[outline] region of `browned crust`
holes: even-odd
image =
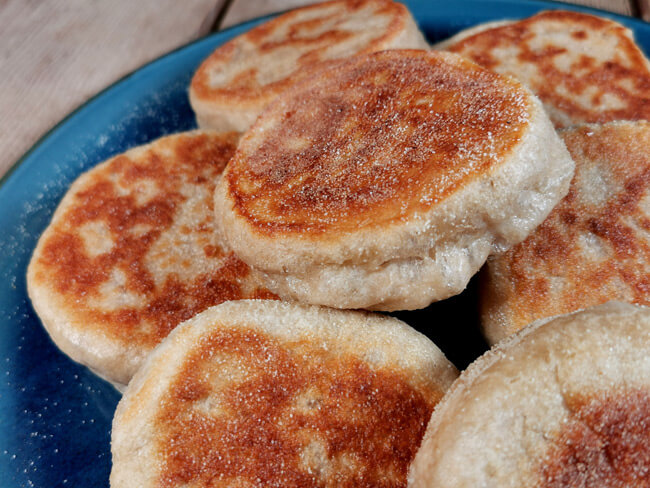
[[[557,126],[564,127],[578,123],[600,123],[617,120],[650,120],[650,66],[643,53],[635,43],[630,31],[616,22],[584,13],[557,10],[543,12],[526,19],[478,32],[445,45],[446,49],[463,55],[488,68],[516,77],[534,91],[549,109],[550,117]],[[615,44],[614,58],[599,60],[603,50],[599,42]],[[564,45],[558,45],[565,37],[583,45],[572,51]],[[572,56],[571,67],[559,67],[555,61],[564,56]],[[499,50],[509,50],[508,58],[500,57]],[[616,105],[610,105],[610,99],[616,99]]]
[[[206,486],[219,480],[288,487],[325,486],[384,487],[406,486],[406,472],[422,437],[433,408],[443,393],[425,395],[412,386],[399,374],[388,369],[375,369],[352,355],[334,355],[305,340],[282,344],[268,336],[245,329],[220,328],[203,338],[183,363],[155,419],[156,445],[161,461],[159,487],[172,487],[191,482]],[[215,392],[210,380],[223,363],[228,368],[235,364],[245,365],[246,375],[239,383]],[[218,414],[196,407],[211,401],[218,405]],[[310,444],[314,446],[314,460],[306,453]]]
[[[566,400],[567,407],[572,412],[571,419],[553,436],[551,445],[539,466],[539,477],[544,488],[560,488],[573,486],[626,487],[643,486],[650,482],[648,471],[650,464],[650,390],[622,387],[617,390],[570,396]]]
[[[442,401],[437,405],[409,474],[410,487],[417,488],[428,486],[505,486],[509,487],[530,486],[548,487],[585,486],[646,486],[650,453],[647,426],[650,421],[650,390],[648,360],[650,308],[617,302],[610,302],[573,313],[539,320],[503,340],[469,366],[447,392]]]
[[[434,52],[394,50],[355,57],[306,80],[269,106],[253,128],[243,139],[223,178],[235,213],[257,232],[270,235],[291,234],[326,236],[399,221],[418,212],[425,211],[494,167],[516,146],[528,121],[531,98],[519,85],[458,57]]]
[[[204,486],[405,486],[406,467],[413,454],[433,408],[459,373],[431,341],[399,320],[382,315],[265,300],[243,300],[224,303],[195,316],[174,330],[150,355],[133,379],[116,409],[111,442],[113,461],[111,487],[141,486],[146,487],[190,484]]]
[[[311,37],[300,31],[317,30],[320,25],[338,17],[342,20],[356,11],[374,5],[376,14],[390,17],[389,26],[357,53],[371,52],[384,48],[403,31],[406,20],[410,15],[406,7],[401,4],[385,0],[334,0],[293,10],[252,29],[248,32],[231,40],[218,48],[202,63],[192,79],[190,89],[193,96],[205,103],[210,103],[220,106],[224,104],[230,105],[234,103],[240,106],[259,106],[261,102],[265,104],[301,78],[302,69],[326,60],[320,58],[325,46],[331,46],[349,38],[353,33],[332,29]],[[240,72],[235,78],[225,85],[214,87],[209,81],[210,74],[231,63],[236,52],[246,44],[254,45],[255,49],[250,55],[289,48],[306,49],[305,53],[298,59],[298,66],[280,79],[261,86],[256,80],[257,69],[253,68]],[[298,22],[295,21],[300,16],[338,5],[342,8],[336,13]],[[288,26],[288,34],[280,40],[270,40],[271,35]]]
[[[239,135],[195,132],[170,136],[113,158],[80,177],[72,186],[40,240],[30,263],[28,274],[28,287],[36,310],[57,344],[74,359],[81,361],[113,380],[124,383],[133,371],[127,360],[117,367],[128,369],[130,373],[105,371],[105,364],[94,355],[124,354],[135,360],[158,344],[176,325],[208,307],[229,300],[245,298],[269,298],[274,296],[262,287],[250,268],[232,253],[223,250],[215,239],[212,208],[214,185],[235,148]],[[197,190],[205,195],[194,217],[177,226],[179,218],[187,219],[187,209],[182,209]],[[187,256],[177,252],[156,250],[159,245],[181,246],[190,241],[191,250]],[[193,275],[191,259],[202,262],[202,271]],[[87,243],[84,236],[89,234],[92,238]],[[113,345],[104,350],[105,341]],[[113,346],[120,352],[111,352]]]
[[[650,216],[647,211],[650,191],[650,123],[644,122],[613,122],[601,126],[589,125],[564,131],[562,136],[576,164],[576,173],[568,195],[527,239],[504,254],[490,259],[482,281],[482,320],[489,339],[494,343],[537,319],[570,312],[611,300],[620,300],[650,306]]]

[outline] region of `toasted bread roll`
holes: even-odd
[[[342,311],[273,301],[249,300],[225,303],[201,313],[178,327],[151,355],[129,385],[117,409],[113,425],[111,487],[208,486],[356,487],[405,486],[407,467],[416,452],[432,410],[458,373],[433,343],[397,319],[360,312]]]
[[[561,134],[576,164],[575,176],[568,194],[541,225],[524,241],[503,254],[490,258],[481,281],[481,319],[485,334],[490,342],[494,343],[537,319],[570,312],[611,300],[617,300],[650,305],[650,144],[650,122],[614,122],[602,125],[588,125],[565,130]]]
[[[436,408],[420,448],[410,469],[408,485],[414,488],[434,487],[457,488],[586,487],[639,487],[648,486],[650,459],[650,308],[611,302],[576,313],[539,321],[500,343],[466,369]]]
[[[613,21],[584,13],[557,10],[544,12],[520,21],[490,23],[463,31],[433,48],[446,49],[471,59],[485,67],[517,78],[539,96],[556,127],[566,127],[581,123],[599,123],[617,120],[650,120],[650,64],[634,41],[632,31]]]
[[[355,54],[398,48],[410,48],[427,49],[428,45],[406,7],[390,0],[338,0],[296,9],[261,25],[217,48],[202,64],[193,77],[190,89],[190,102],[195,112],[199,126],[210,129],[243,131],[249,128],[265,106],[287,88],[303,77],[315,65]]]
[[[525,87],[453,54],[410,50],[392,50],[351,58],[311,76],[272,103],[242,140],[215,192],[216,218],[230,245],[246,262],[267,274],[269,288],[285,297],[341,308],[364,308],[381,310],[416,309],[460,292],[492,251],[503,250],[523,239],[567,192],[574,165],[539,102]]]
[[[27,283],[32,304],[55,343],[73,359],[86,365],[118,387],[127,383],[148,352],[179,323],[210,306],[232,299],[273,297],[261,284],[257,275],[233,254],[222,249],[215,234],[212,203],[214,184],[235,149],[238,134],[220,134],[197,131],[166,137],[113,158],[82,175],[72,186],[60,204],[50,224],[41,237],[28,268]]]

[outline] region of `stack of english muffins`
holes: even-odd
[[[28,289],[34,307],[51,337],[63,351],[124,391],[112,429],[112,487],[183,486],[647,486],[650,479],[650,220],[650,66],[627,29],[610,20],[573,12],[547,11],[527,19],[478,26],[430,48],[405,6],[388,0],[338,0],[292,11],[261,25],[217,48],[196,71],[188,92],[200,129],[163,138],[110,159],[80,177],[71,187],[39,241],[28,270]],[[478,308],[485,337],[494,347],[460,373],[429,338],[396,318],[377,313],[419,309],[461,293],[481,267]],[[460,339],[471,324],[450,324],[430,311],[432,328],[452,328]]]

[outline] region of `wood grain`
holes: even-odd
[[[49,0],[45,2],[18,0],[0,0],[0,76],[2,89],[0,93],[0,175],[48,129],[85,100],[117,79],[152,59],[208,32],[221,8],[224,0],[140,0],[136,2],[129,0],[96,1],[76,0]]]

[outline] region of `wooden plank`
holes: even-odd
[[[0,175],[48,129],[85,100],[117,79],[145,63],[177,47],[209,32],[225,0],[140,0],[136,2],[129,0],[93,1],[50,0],[46,2],[29,2],[22,0],[0,0],[0,70],[2,81],[0,93],[0,120],[3,128],[0,132]]]
[[[639,14],[640,17],[647,22],[650,22],[650,0],[637,0],[637,6]]]
[[[592,7],[624,15],[632,16],[636,16],[637,9],[634,0],[564,0],[568,3]]]

